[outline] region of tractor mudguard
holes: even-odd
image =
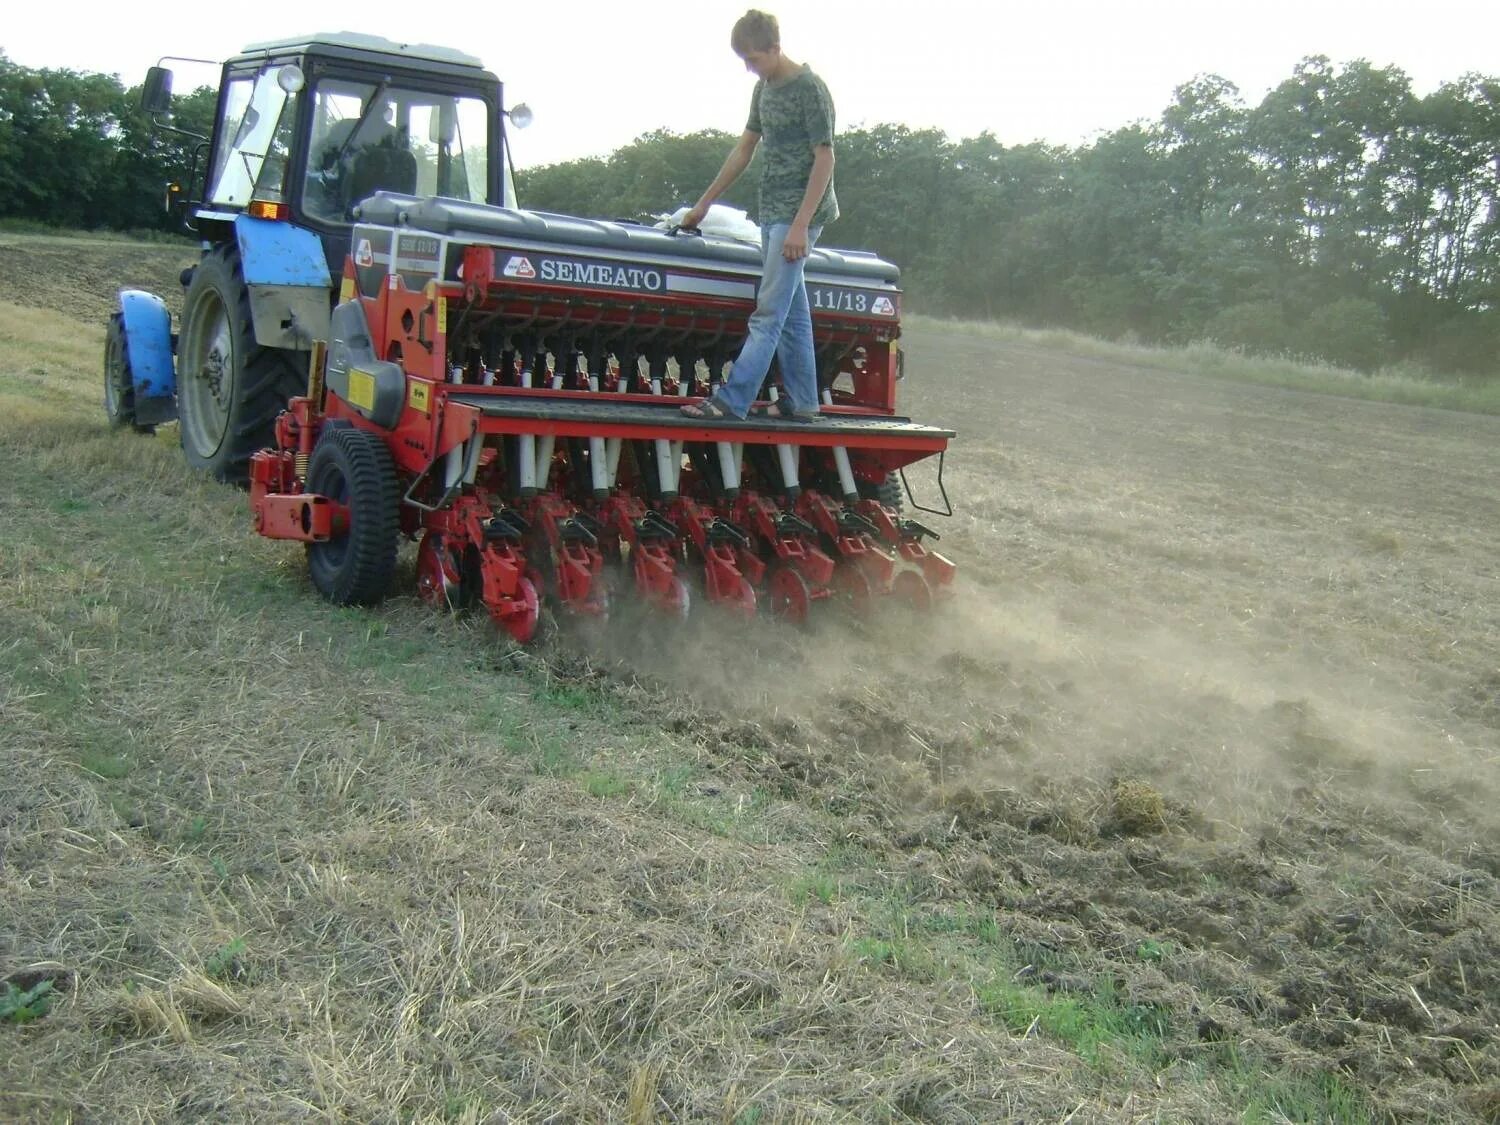
[[[174,420],[177,416],[176,389],[170,314],[163,300],[152,293],[140,290],[122,290],[118,296],[133,384],[135,421],[142,425],[153,425]]]
[[[264,346],[307,351],[314,339],[328,339],[332,282],[321,240],[314,232],[285,222],[261,219],[240,213],[233,222],[249,299],[256,342]]]

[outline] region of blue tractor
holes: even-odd
[[[224,481],[245,481],[251,455],[274,442],[274,422],[291,397],[305,390],[312,341],[326,340],[358,203],[380,191],[515,207],[505,128],[508,119],[521,128],[530,118],[524,106],[505,112],[500,81],[472,56],[442,47],[396,43],[373,36],[341,32],[252,45],[223,64],[212,136],[201,139],[186,189],[168,188],[168,202],[203,243],[199,262],[181,276],[185,287],[180,333],[174,335],[167,303],[159,296],[138,290],[123,291],[108,330],[104,362],[106,412],[114,426],[145,431],[176,418],[186,461]],[[172,71],[156,66],[148,73],[142,102],[165,128],[171,126]]]

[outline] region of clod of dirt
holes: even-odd
[[[940,806],[954,817],[958,826],[968,831],[979,831],[998,823],[1015,824],[1020,804],[1013,790],[1005,789],[980,791],[964,783],[941,795]]]
[[[1111,794],[1112,806],[1111,816],[1101,830],[1105,834],[1136,836],[1163,834],[1167,828],[1165,801],[1161,794],[1147,783],[1137,780],[1123,779],[1116,781]]]
[[[26,992],[34,989],[44,983],[49,983],[54,993],[64,992],[71,987],[73,976],[71,971],[55,963],[43,962],[0,976],[0,982],[11,987],[19,992]]]

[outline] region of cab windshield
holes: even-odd
[[[295,127],[297,95],[287,93],[277,80],[281,68],[271,68],[254,75],[237,75],[228,81],[220,101],[219,143],[214,167],[211,171],[209,200],[216,204],[245,207],[253,197],[282,201],[289,153]]]
[[[483,99],[415,90],[388,83],[363,83],[344,80],[324,80],[316,86],[302,209],[311,217],[338,223],[351,221],[355,205],[380,190],[419,195],[437,195],[473,202],[487,201],[489,145],[489,108]]]

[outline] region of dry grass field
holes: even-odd
[[[412,597],[409,556],[392,599],[372,610],[334,610],[313,595],[298,551],[251,535],[243,495],[188,473],[171,426],[150,438],[108,432],[99,403],[102,327],[119,284],[170,293],[191,249],[0,233],[0,981],[0,1119],[20,1121],[1196,1121],[1491,1121],[1500,1119],[1500,805],[1500,418],[1239,384],[922,322],[907,333],[909,413],[960,431],[945,472],[957,516],[934,521],[962,572],[957,603],[937,617],[818,622],[811,632],[618,620],[595,649],[560,637],[520,652],[481,621],[433,614]],[[930,467],[911,472],[919,502],[937,501]]]

